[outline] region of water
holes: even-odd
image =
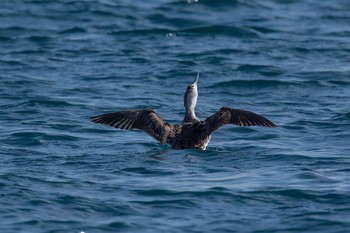
[[[0,154],[0,232],[20,232],[275,232],[348,232],[350,228],[350,144],[350,82],[349,78],[350,44],[349,35],[350,5],[347,0],[321,1],[316,0],[260,1],[223,0],[175,1],[168,0],[130,1],[95,0],[87,1],[60,0],[54,1],[28,0],[2,0],[0,4]],[[151,107],[162,117],[173,124],[183,119],[183,94],[187,85],[193,81],[198,70],[200,74],[197,114],[203,120],[223,106],[246,109],[262,114],[277,124],[278,128],[226,126],[214,133],[207,151],[186,150],[176,151],[158,143],[143,132],[135,131],[127,132],[91,123],[88,117],[108,112]]]

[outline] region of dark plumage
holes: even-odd
[[[194,109],[197,99],[197,87],[198,75],[193,84],[189,85],[185,94],[185,104],[186,112],[184,120],[182,124],[178,124],[172,125],[161,118],[152,109],[121,111],[120,112],[110,113],[92,117],[92,122],[108,125],[116,128],[129,130],[132,129],[136,129],[143,130],[155,139],[164,144],[170,144],[173,149],[205,149],[211,138],[211,133],[226,124],[234,124],[240,126],[254,126],[256,125],[270,127],[276,127],[276,125],[269,120],[262,116],[249,111],[231,108],[227,107],[223,107],[217,112],[203,121],[199,121],[195,116]]]

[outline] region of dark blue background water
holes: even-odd
[[[0,8],[0,232],[208,232],[348,232],[350,228],[350,78],[350,4],[348,0],[321,1],[317,0],[273,0],[263,1],[223,0],[219,1],[203,0],[188,2],[184,0],[115,1],[109,0],[74,1],[70,0],[1,0]],[[89,117],[103,113],[128,109],[151,107],[173,124],[183,119],[183,94],[187,85],[194,80],[197,70],[200,74],[197,114],[203,120],[223,106],[246,109],[262,114],[280,126],[272,129],[263,127],[241,128],[229,125],[215,132],[207,151],[184,150],[176,151],[159,144],[146,134],[138,131],[127,132],[91,123]]]

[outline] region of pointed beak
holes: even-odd
[[[199,77],[199,73],[198,71],[196,79],[194,80],[193,84],[197,85]]]

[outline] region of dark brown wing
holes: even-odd
[[[161,118],[151,109],[147,109],[143,110],[137,110],[123,111],[106,114],[101,115],[93,117],[91,117],[92,122],[102,124],[108,125],[116,128],[129,130],[130,129],[139,129],[144,131],[160,142],[165,143],[168,134],[172,127],[172,126]]]
[[[205,122],[208,127],[208,129],[210,133],[216,130],[220,127],[226,124],[234,124],[240,126],[255,126],[255,125],[271,127],[276,127],[276,125],[269,120],[262,116],[249,111],[242,110],[238,109],[234,109],[227,107],[222,107],[219,111],[214,114],[206,119]]]

